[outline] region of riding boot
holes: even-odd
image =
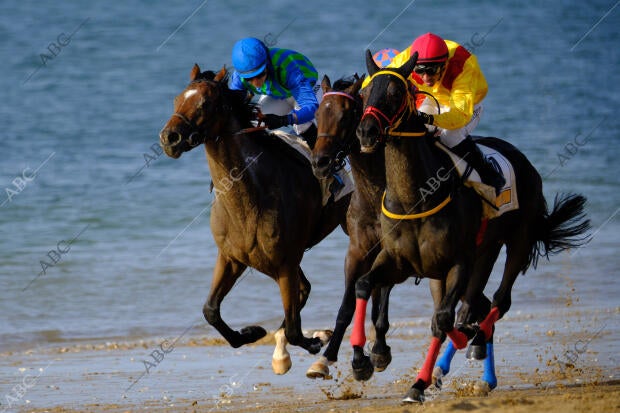
[[[329,190],[332,196],[331,195],[330,199],[335,200],[335,198],[340,191],[340,190],[344,188],[345,186],[343,179],[337,174],[339,173],[333,173],[332,177],[333,179],[330,185],[329,186]]]
[[[496,196],[500,194],[501,189],[505,184],[505,178],[499,171],[494,168],[493,164],[486,159],[483,154],[473,140],[469,136],[450,150],[460,157],[466,160],[479,174],[483,183],[494,187],[496,191]]]
[[[311,150],[314,148],[317,138],[318,131],[316,125],[312,122],[310,126],[307,130],[300,134],[302,138],[306,141]]]

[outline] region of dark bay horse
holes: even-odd
[[[312,378],[329,376],[329,366],[337,360],[337,354],[346,328],[351,322],[355,308],[355,281],[369,270],[380,249],[381,235],[380,217],[382,195],[385,189],[385,161],[383,149],[363,154],[355,132],[362,115],[362,101],[359,92],[364,79],[339,79],[333,86],[326,75],[321,84],[324,94],[316,114],[318,134],[312,157],[315,176],[324,180],[343,165],[344,158],[348,157],[357,188],[352,197],[347,216],[347,225],[350,241],[345,262],[345,294],[340,308],[332,337],[322,356],[308,368],[307,376]],[[372,318],[375,328],[375,342],[369,354],[375,371],[383,371],[391,361],[390,347],[386,344],[386,334],[389,327],[387,301],[392,285],[382,288],[383,296],[377,296],[378,290],[373,291],[373,305]],[[476,314],[470,306],[460,312],[459,321],[463,327],[475,331],[471,325],[483,320],[490,308],[491,301],[482,296],[476,302],[480,308]],[[450,346],[441,360],[443,367],[434,374],[441,385],[440,377],[448,373],[454,347]],[[490,388],[496,387],[495,375],[491,356],[485,364],[484,379]],[[430,280],[431,291],[441,292],[442,285],[440,280]],[[492,341],[487,345],[492,355]],[[476,357],[485,358],[477,353]],[[367,372],[360,372],[359,379],[363,374]]]
[[[337,361],[337,356],[346,328],[350,325],[355,309],[355,281],[362,275],[369,271],[380,248],[381,229],[379,224],[381,196],[385,187],[385,164],[383,152],[379,151],[372,154],[361,154],[359,141],[356,137],[355,132],[362,115],[362,100],[358,93],[364,79],[357,77],[350,80],[341,79],[336,82],[333,89],[329,79],[326,75],[322,80],[323,98],[316,113],[318,134],[312,155],[313,171],[318,178],[325,179],[342,167],[345,157],[348,157],[356,186],[352,196],[347,215],[347,227],[350,240],[345,262],[345,293],[338,314],[333,334],[322,356],[310,366],[306,374],[312,378],[329,376],[329,365]],[[391,361],[390,347],[385,343],[385,336],[389,327],[387,316],[387,307],[380,306],[381,303],[387,304],[391,285],[374,292],[372,318],[375,326],[376,340],[371,352],[372,362],[377,371],[383,370]]]
[[[211,289],[203,310],[206,319],[234,348],[256,341],[267,334],[261,326],[249,326],[237,331],[228,326],[220,315],[221,302],[248,266],[269,276],[278,283],[284,310],[284,321],[275,338],[279,345],[286,338],[291,344],[300,346],[315,355],[323,344],[319,337],[303,337],[300,313],[308,297],[310,285],[300,266],[304,251],[318,243],[339,225],[344,227],[350,195],[322,207],[322,193],[309,161],[279,139],[262,129],[252,128],[252,107],[245,102],[246,93],[228,90],[226,71],[202,73],[196,64],[191,71],[189,85],[175,98],[173,114],[160,133],[160,142],[167,156],[175,158],[203,143],[216,195],[211,210],[210,227],[219,251],[214,269]],[[291,366],[289,354],[278,350],[274,354],[273,367],[277,374],[285,373]],[[253,304],[247,302],[249,314]]]
[[[403,282],[411,273],[441,281],[432,292],[435,308],[431,326],[432,337],[427,356],[415,382],[404,398],[404,402],[423,401],[424,390],[431,382],[431,376],[441,344],[447,335],[458,349],[464,347],[470,338],[454,327],[455,309],[458,299],[463,299],[464,312],[476,307],[501,248],[505,244],[507,256],[501,283],[494,295],[490,310],[479,326],[478,339],[484,342],[491,337],[495,322],[507,312],[511,304],[511,290],[517,275],[537,263],[537,258],[582,245],[587,240],[582,235],[589,229],[589,222],[585,217],[583,196],[572,194],[557,198],[550,213],[547,209],[540,176],[524,155],[507,142],[494,138],[485,138],[478,141],[501,152],[512,164],[515,170],[519,209],[505,213],[489,222],[481,242],[477,244],[482,214],[481,201],[473,189],[464,186],[453,169],[453,165],[447,154],[435,146],[433,140],[417,117],[411,85],[407,79],[416,64],[417,53],[400,68],[379,69],[367,50],[366,61],[370,77],[369,84],[362,92],[364,99],[364,114],[357,129],[362,151],[373,152],[382,141],[385,145],[386,189],[381,208],[382,248],[370,270],[356,282],[357,303],[351,342],[354,349],[353,367],[356,378],[368,375],[355,373],[372,371],[372,364],[362,351],[365,342],[364,325],[367,301],[373,287]]]

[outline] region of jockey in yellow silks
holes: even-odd
[[[427,97],[416,101],[419,116],[429,128],[436,127],[436,134],[442,143],[459,156],[467,160],[479,173],[483,182],[494,187],[498,194],[505,183],[503,176],[489,163],[469,136],[478,124],[483,110],[482,102],[488,91],[488,85],[478,63],[476,56],[454,41],[446,40],[432,33],[427,33],[415,39],[411,46],[393,58],[388,67],[399,67],[406,63],[414,52],[418,52],[417,63],[409,78],[420,91],[429,93],[439,102],[440,108],[439,112],[434,99]]]

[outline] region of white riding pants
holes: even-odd
[[[475,105],[472,117],[468,123],[461,128],[450,130],[430,125],[427,125],[427,129],[432,132],[435,131],[435,135],[439,137],[440,141],[449,148],[451,148],[457,145],[464,140],[467,136],[471,134],[478,124],[484,108],[480,102],[479,104]],[[419,111],[430,114],[437,114],[438,112],[437,104],[435,103],[434,99],[427,97],[418,109]],[[442,112],[447,111],[449,108],[440,107]]]

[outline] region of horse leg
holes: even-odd
[[[464,296],[463,305],[459,313],[459,319],[463,329],[469,337],[474,337],[466,353],[466,358],[472,360],[484,360],[486,357],[486,337],[478,335],[473,323],[481,323],[490,310],[491,302],[484,296],[483,292],[498,256],[501,249],[501,243],[491,243],[481,245],[478,251],[471,278],[468,284],[466,292]]]
[[[224,256],[219,251],[215,267],[211,287],[208,298],[203,308],[203,313],[205,318],[229,343],[232,347],[237,348],[245,344],[254,342],[266,335],[266,331],[261,326],[247,326],[238,331],[231,329],[222,319],[220,313],[220,306],[222,301],[234,285],[236,281],[246,268],[244,264]]]
[[[493,344],[493,336],[486,342],[486,357],[483,363],[484,368],[483,375],[480,382],[476,383],[474,387],[475,391],[480,394],[485,395],[490,391],[494,389],[497,385],[497,379],[495,371],[494,351]]]
[[[530,248],[527,248],[529,244],[516,237],[510,242],[506,243],[506,261],[502,278],[499,288],[494,294],[490,312],[480,324],[480,329],[477,335],[486,342],[492,337],[494,329],[495,322],[501,318],[509,309],[511,305],[511,291],[518,274],[529,260]],[[524,234],[516,234],[521,236]]]
[[[347,328],[351,323],[355,310],[355,282],[359,277],[359,275],[364,273],[368,260],[365,252],[358,248],[350,245],[345,261],[345,290],[340,307],[338,311],[336,322],[331,338],[322,356],[312,364],[305,375],[310,378],[327,378],[329,375],[329,366],[337,361],[338,352],[345,334]]]
[[[369,357],[364,354],[364,346],[366,342],[365,327],[366,308],[368,300],[374,287],[383,281],[386,274],[393,274],[396,270],[395,265],[385,250],[382,250],[377,257],[371,270],[366,274],[358,279],[355,285],[356,299],[356,305],[353,329],[351,335],[350,341],[354,351],[352,366],[354,378],[359,381],[363,381],[367,380],[372,376],[374,369]]]
[[[287,268],[285,267],[278,272],[276,279],[278,283],[285,315],[284,324],[284,330],[286,339],[290,344],[302,347],[313,355],[320,351],[322,344],[321,338],[316,337],[310,338],[304,337],[301,327],[301,319],[300,314],[302,301],[305,303],[301,298],[301,287],[302,279],[298,265],[296,268]]]
[[[464,302],[459,310],[457,318],[457,328],[469,337],[473,337],[476,340],[477,325],[473,327],[473,324],[482,321],[487,313],[490,311],[491,301],[482,293],[473,307]],[[449,340],[444,352],[439,358],[433,372],[432,383],[440,390],[442,386],[442,378],[449,373],[452,360],[457,350],[452,341]],[[468,354],[475,345],[475,341],[473,341],[468,348]],[[490,345],[487,343],[482,343],[486,349]]]
[[[461,349],[466,346],[468,339],[466,335],[458,330],[454,327],[455,313],[455,308],[466,286],[467,279],[466,277],[469,273],[467,264],[463,263],[459,263],[452,268],[448,274],[446,281],[447,289],[446,295],[442,298],[440,303],[436,303],[440,295],[433,292],[433,297],[435,304],[435,312],[431,326],[432,334],[431,342],[423,365],[418,374],[416,381],[403,398],[403,402],[424,402],[424,390],[432,383],[432,371],[437,359],[442,342],[447,335],[457,349]]]
[[[385,370],[392,360],[391,349],[386,342],[386,335],[389,328],[388,310],[389,304],[389,296],[393,285],[381,287],[378,292],[376,288],[373,292],[372,305],[372,318],[375,329],[375,342],[371,351],[370,358],[376,372],[380,372]]]
[[[449,340],[443,355],[439,359],[433,371],[431,380],[437,388],[441,388],[442,384],[442,377],[448,374],[451,362],[456,352],[456,348],[452,342]],[[429,282],[430,291],[433,298],[434,303],[440,303],[445,293],[445,280],[441,280],[431,279]]]
[[[287,373],[290,369],[292,365],[290,354],[286,348],[287,342],[284,328],[285,326],[285,321],[283,321],[279,329],[275,332],[274,337],[276,343],[272,358],[272,369],[275,374],[281,375]],[[300,266],[298,268],[300,283],[300,308],[304,307],[309,296],[311,288],[311,286]]]

